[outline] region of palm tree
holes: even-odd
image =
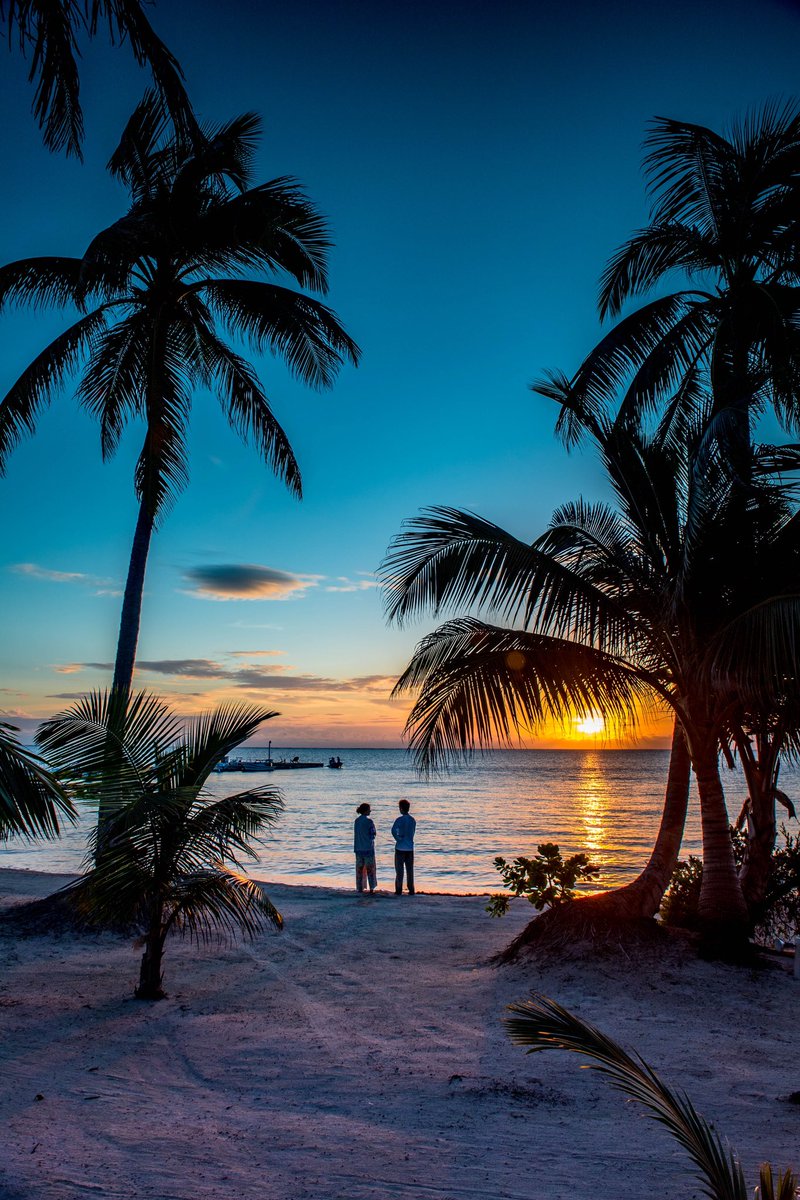
[[[515,732],[578,712],[597,710],[608,720],[635,722],[637,706],[648,701],[672,709],[677,724],[673,763],[665,819],[646,885],[643,879],[621,905],[656,903],[674,865],[685,815],[686,764],[683,744],[695,769],[701,800],[705,864],[701,912],[709,935],[738,938],[746,928],[747,914],[733,858],[717,751],[747,696],[785,686],[785,655],[800,619],[797,572],[776,581],[776,570],[757,569],[745,590],[738,579],[740,533],[734,483],[720,464],[699,481],[681,444],[660,431],[649,437],[627,427],[624,415],[616,419],[573,411],[597,445],[616,498],[616,508],[577,501],[556,511],[548,531],[529,545],[477,516],[450,509],[433,509],[411,522],[393,543],[384,566],[388,617],[401,620],[423,611],[479,610],[504,619],[500,627],[471,616],[450,620],[423,639],[394,690],[418,693],[406,727],[423,770],[455,753],[510,740]],[[796,526],[781,489],[764,487],[754,501],[760,559],[781,562],[776,550],[796,536]],[[536,918],[512,948],[535,937]]]
[[[740,1161],[731,1147],[696,1110],[687,1096],[668,1087],[644,1060],[628,1053],[612,1039],[547,997],[534,994],[530,1000],[508,1006],[513,1015],[504,1022],[512,1043],[528,1048],[528,1053],[559,1049],[576,1053],[590,1060],[587,1066],[605,1076],[614,1088],[644,1107],[648,1116],[664,1127],[691,1158],[704,1195],[711,1200],[747,1200],[749,1195]],[[763,1163],[760,1170],[759,1187],[754,1194],[762,1200],[796,1200],[799,1179],[790,1168],[775,1177],[770,1163]]]
[[[282,927],[282,918],[260,887],[242,873],[241,858],[256,858],[251,843],[268,832],[284,808],[280,792],[261,787],[216,800],[202,792],[216,763],[277,713],[240,704],[227,705],[192,722],[184,734],[179,720],[164,702],[142,691],[129,696],[121,718],[119,693],[93,693],[42,725],[36,741],[59,770],[80,780],[83,793],[97,802],[109,814],[102,828],[103,850],[97,865],[65,892],[77,910],[99,924],[134,925],[144,929],[145,944],[136,996],[151,1001],[164,997],[162,963],[166,937],[172,932],[204,942],[215,933],[254,935],[266,925]],[[96,859],[96,835],[87,857],[87,867]],[[108,755],[109,738],[113,740],[117,754]]]
[[[795,105],[772,104],[734,124],[727,137],[703,126],[664,118],[655,119],[646,142],[645,170],[651,202],[651,220],[614,254],[602,274],[599,301],[600,317],[617,321],[570,380],[556,378],[556,389],[569,394],[573,406],[595,412],[615,405],[624,389],[620,411],[634,425],[659,408],[670,414],[677,437],[685,420],[702,415],[702,434],[694,448],[700,465],[716,444],[726,456],[738,488],[739,522],[743,535],[739,548],[742,581],[755,571],[750,499],[753,474],[763,470],[753,455],[753,425],[760,414],[770,407],[787,432],[796,432],[800,418],[797,398],[800,381],[800,247],[797,217],[797,170],[800,151],[800,113]],[[777,774],[785,738],[793,735],[781,717],[761,712],[749,732],[742,724],[732,734],[748,783],[748,854],[743,876],[748,902],[755,912],[764,894],[776,829]],[[798,446],[777,448],[771,470],[798,469]],[[622,317],[629,302],[652,293],[657,297]],[[552,395],[552,382],[533,388]],[[677,276],[679,289],[665,292]],[[567,437],[580,436],[568,423]]]
[[[198,136],[199,130],[185,90],[181,68],[172,54],[155,33],[144,13],[141,0],[0,0],[0,22],[7,26],[6,39],[10,45],[16,44],[21,55],[30,60],[29,80],[35,83],[33,111],[48,149],[82,157],[84,122],[79,97],[80,85],[77,62],[79,36],[94,38],[104,23],[112,44],[127,42],[138,65],[150,67],[154,84],[170,113],[177,133],[190,141]]]
[[[169,132],[164,108],[152,94],[138,106],[110,163],[111,172],[129,188],[132,203],[126,215],[95,237],[82,258],[39,258],[19,261],[0,269],[0,303],[11,301],[64,306],[78,301],[86,311],[35,358],[0,404],[0,471],[19,438],[33,429],[39,412],[70,374],[80,370],[79,401],[100,423],[103,457],[113,455],[127,422],[141,417],[147,429],[134,480],[139,509],[123,602],[113,687],[129,691],[133,673],[147,560],[152,533],[185,483],[188,472],[186,436],[194,391],[214,391],[232,428],[244,439],[253,442],[262,460],[300,497],[301,479],[293,451],[251,364],[231,347],[223,335],[247,339],[257,352],[269,350],[283,358],[296,376],[312,387],[330,387],[343,360],[356,363],[360,354],[332,311],[317,300],[273,280],[286,275],[302,287],[326,292],[329,241],[324,220],[293,179],[283,178],[252,186],[252,159],[259,131],[259,119],[250,113],[208,133],[192,152]]]
[[[74,821],[77,817],[74,807],[65,790],[38,758],[23,747],[15,736],[15,727],[4,722],[0,726],[0,841],[5,841],[12,837],[35,838],[40,837],[51,838],[60,836],[60,820]]]

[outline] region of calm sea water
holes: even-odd
[[[261,784],[281,789],[287,809],[269,840],[262,846],[251,872],[258,879],[350,887],[353,879],[352,828],[356,805],[369,801],[377,828],[378,886],[393,884],[393,844],[389,833],[401,797],[409,798],[417,823],[417,873],[419,890],[466,892],[498,890],[499,879],[493,865],[494,855],[532,854],[540,841],[556,841],[565,852],[586,851],[602,871],[595,887],[609,887],[632,877],[646,861],[659,823],[669,753],[656,751],[499,751],[435,780],[419,779],[405,750],[280,748],[272,756],[327,761],[332,753],[340,754],[345,764],[342,770],[315,769],[264,774],[228,774],[213,776],[208,789],[218,797]],[[85,829],[92,816],[87,813],[81,827],[72,829],[56,844],[11,844],[0,852],[3,865],[54,871],[76,871],[83,856]],[[724,778],[732,819],[738,813],[743,793],[741,775],[725,772]],[[699,852],[700,838],[696,799],[692,801],[683,854]],[[788,771],[782,785],[795,796],[800,778]],[[241,757],[264,758],[266,750],[246,749]]]

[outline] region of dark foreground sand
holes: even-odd
[[[234,948],[170,945],[165,967],[169,999],[151,1006],[131,999],[140,953],[116,937],[0,939],[0,1023],[2,1035],[0,1196],[5,1200],[59,1200],[88,1196],[140,1200],[374,1200],[397,1197],[425,1200],[663,1200],[701,1195],[668,1137],[566,1053],[526,1056],[506,1041],[500,1023],[505,1005],[535,989],[555,997],[641,1053],[671,1081],[680,1084],[741,1150],[751,1182],[760,1159],[800,1166],[800,1107],[785,1098],[800,1089],[800,984],[780,967],[759,974],[697,962],[683,946],[671,947],[661,961],[603,956],[496,970],[485,961],[533,912],[524,904],[502,922],[489,919],[479,897],[359,898],[339,890],[275,886],[268,889],[286,917],[286,930]],[[0,903],[49,892],[61,879],[30,872],[2,871]]]

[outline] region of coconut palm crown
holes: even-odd
[[[646,138],[645,172],[651,204],[650,223],[630,237],[610,259],[600,280],[599,316],[616,322],[568,382],[576,404],[595,408],[615,407],[625,392],[624,410],[633,421],[672,402],[677,409],[694,410],[711,396],[707,433],[722,444],[741,484],[749,481],[753,421],[769,406],[787,431],[797,432],[800,416],[797,399],[800,376],[800,243],[797,220],[797,171],[800,160],[800,113],[796,106],[771,104],[735,123],[727,136],[697,124],[657,117]],[[631,302],[645,297],[643,306],[626,312]]]
[[[216,934],[252,936],[268,924],[280,928],[283,919],[259,886],[243,874],[242,859],[255,857],[253,842],[268,833],[284,808],[280,792],[260,787],[218,799],[203,790],[217,762],[277,713],[235,703],[183,724],[162,700],[142,691],[123,697],[122,693],[91,694],[42,725],[36,739],[49,761],[74,780],[85,798],[100,806],[107,816],[90,842],[86,860],[88,873],[65,892],[82,916],[103,925],[131,925],[143,928],[145,940],[137,997],[156,1000],[164,996],[162,965],[165,942],[171,931],[201,942]],[[102,854],[97,853],[97,839],[102,837]]]
[[[284,279],[322,294],[327,290],[327,257],[330,244],[325,222],[294,180],[284,177],[253,186],[253,157],[259,134],[259,118],[249,113],[205,134],[203,142],[191,152],[171,133],[164,106],[151,94],[137,108],[110,163],[111,172],[130,190],[131,204],[127,214],[96,236],[81,258],[33,258],[0,267],[0,303],[79,305],[83,313],[35,358],[0,403],[0,471],[18,440],[33,430],[40,411],[71,376],[78,375],[78,402],[99,421],[103,456],[112,456],[128,423],[142,420],[146,432],[134,479],[139,510],[123,604],[114,686],[129,690],[133,672],[147,559],[152,532],[186,482],[188,473],[187,435],[193,396],[213,392],[235,432],[252,444],[263,461],[299,496],[302,482],[294,453],[252,365],[231,343],[243,339],[255,351],[276,353],[305,384],[321,388],[331,385],[343,360],[358,361],[358,350],[332,311],[318,300],[285,284]]]

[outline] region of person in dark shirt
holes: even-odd
[[[370,894],[374,893],[377,887],[375,849],[376,828],[374,823],[370,818],[371,806],[367,803],[362,803],[356,810],[359,815],[354,822],[354,848],[356,864],[356,891],[363,894],[368,884]]]
[[[404,799],[399,801],[400,816],[395,820],[391,830],[391,834],[395,841],[395,867],[396,871],[395,894],[402,895],[404,871],[408,894],[414,894],[415,890],[414,879],[414,840],[416,825],[416,821],[410,814],[410,803]]]

